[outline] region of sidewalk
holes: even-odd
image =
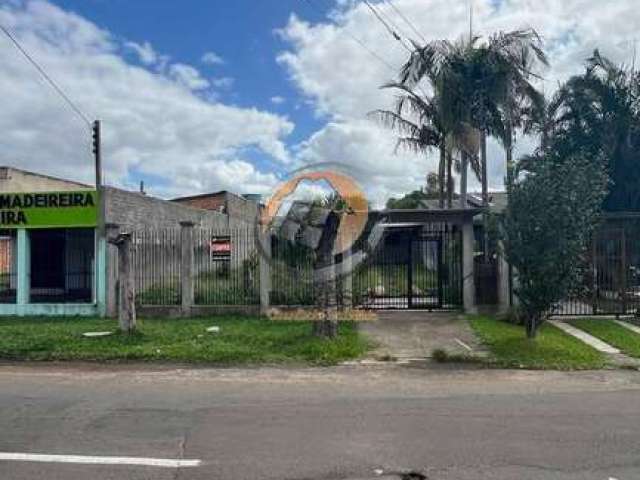
[[[483,355],[485,352],[465,318],[461,314],[445,312],[407,311],[379,312],[377,321],[360,323],[360,331],[379,345],[370,353],[369,358],[380,360],[396,360],[400,361],[415,360],[423,360],[430,357],[435,349],[444,349],[448,354],[459,355]]]

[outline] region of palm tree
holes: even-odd
[[[399,132],[400,136],[397,142],[396,149],[401,148],[416,153],[425,153],[436,147],[439,151],[438,186],[439,207],[444,209],[445,197],[445,173],[448,156],[447,145],[447,135],[440,120],[441,114],[436,99],[425,96],[421,96],[403,84],[391,82],[381,88],[391,88],[399,91],[394,110],[375,110],[369,114],[386,126]],[[447,187],[449,182],[447,178]]]
[[[538,35],[532,30],[520,30],[491,36],[485,43],[479,36],[453,43],[448,41],[436,41],[423,46],[415,45],[415,49],[401,71],[401,83],[412,89],[426,77],[434,88],[434,96],[438,98],[443,114],[441,121],[452,137],[457,139],[462,158],[461,181],[461,206],[466,207],[466,172],[468,163],[474,160],[480,150],[480,169],[484,204],[488,207],[488,194],[486,144],[487,136],[493,135],[503,141],[509,158],[512,154],[513,127],[518,124],[522,109],[540,104],[541,98],[529,80],[532,75],[532,67],[536,61],[547,63]]]

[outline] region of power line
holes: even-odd
[[[412,49],[406,45],[402,37],[398,34],[396,30],[399,30],[395,24],[389,19],[385,20],[382,13],[377,10],[368,0],[362,0],[375,17],[384,27],[392,37],[400,43],[407,51],[411,53]]]
[[[77,115],[91,128],[92,123],[86,115],[82,111],[64,92],[46,72],[22,46],[6,27],[0,25],[0,29],[5,34],[24,57],[32,64],[45,80],[60,96]]]
[[[358,44],[366,51],[371,55],[378,60],[388,68],[394,75],[397,73],[397,69],[374,51],[369,48],[364,42],[354,35],[352,34],[344,27],[341,31],[347,35]],[[307,0],[307,4],[311,6],[316,12],[323,16],[324,14],[313,2],[313,0]],[[405,48],[411,53],[414,51],[410,49],[402,42],[402,39],[397,33],[392,36],[400,41]],[[422,88],[423,87],[418,86],[418,90],[423,94],[425,98],[429,98],[427,94]],[[371,9],[371,5],[365,0],[365,4],[366,2]]]
[[[344,28],[340,30],[354,41],[368,53],[382,63],[395,74],[397,70],[393,65],[378,54],[367,46],[364,42]],[[314,10],[324,16],[324,12],[321,11],[313,2],[313,0],[307,0],[307,4],[311,6]]]
[[[409,27],[423,42],[427,43],[426,38],[422,34],[415,26],[402,12],[391,0],[384,0],[396,13]]]

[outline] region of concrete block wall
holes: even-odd
[[[209,210],[205,210],[144,195],[137,192],[132,192],[105,186],[106,210],[106,223],[119,224],[123,230],[133,230],[141,228],[179,228],[180,222],[187,221],[191,222],[196,226],[204,228],[221,229],[229,227],[229,217],[221,213]]]

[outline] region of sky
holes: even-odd
[[[103,160],[107,184],[134,189],[144,180],[147,192],[165,198],[221,190],[268,195],[291,171],[309,164],[331,161],[352,172],[374,205],[422,186],[427,173],[437,169],[437,152],[424,156],[396,150],[396,134],[375,123],[367,113],[393,106],[394,94],[379,87],[394,78],[408,54],[360,0],[0,0],[0,24],[7,28],[89,118],[102,121]],[[504,29],[535,28],[543,38],[551,62],[539,87],[550,95],[561,81],[581,71],[583,62],[596,47],[616,62],[631,63],[640,20],[636,0],[474,0],[474,33],[484,36]],[[3,94],[0,120],[0,163],[90,183],[94,176],[88,127],[57,95],[5,37],[0,35],[0,90]],[[379,0],[372,2],[403,37],[419,41],[443,38],[456,39],[469,30],[469,0]],[[489,142],[489,181],[491,190],[500,190],[504,176],[504,158],[497,142]],[[519,154],[530,151],[536,139],[522,137],[516,146]],[[471,181],[470,190],[479,188],[476,180]],[[410,20],[411,27],[397,12]]]

